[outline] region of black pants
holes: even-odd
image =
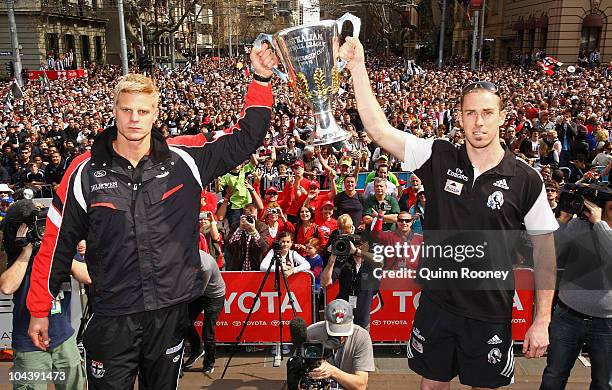
[[[157,390],[176,389],[183,354],[184,340],[188,318],[187,303],[182,303],[168,308],[120,316],[101,316],[93,314],[85,330],[83,340],[85,352],[88,388],[105,390],[132,389],[138,374],[140,389],[153,389]]]
[[[224,305],[225,297],[209,298],[203,296],[189,303],[189,325],[187,333],[187,338],[191,347],[191,355],[201,353],[201,340],[195,328],[194,323],[199,314],[203,312],[204,316],[202,330],[202,338],[204,341],[204,347],[205,355],[203,361],[203,367],[215,365],[215,352],[216,348],[215,335],[215,328],[218,317]]]

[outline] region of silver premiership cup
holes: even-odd
[[[340,128],[334,119],[332,111],[332,98],[338,93],[340,78],[340,74],[346,63],[337,59],[337,53],[339,49],[339,34],[345,21],[350,21],[353,26],[353,37],[358,37],[360,30],[361,20],[348,12],[337,20],[325,20],[284,29],[273,35],[267,34],[260,34],[254,43],[254,47],[260,47],[262,43],[266,41],[272,44],[282,63],[287,73],[274,69],[274,73],[282,79],[289,82],[300,97],[306,101],[313,110],[315,118],[315,131],[308,143],[315,145],[324,145],[346,140],[350,137],[350,133]]]

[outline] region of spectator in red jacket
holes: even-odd
[[[412,206],[416,203],[417,197],[417,192],[421,185],[421,180],[416,174],[412,174],[410,178],[410,186],[403,190],[402,194],[399,201],[400,210],[405,211],[409,211]]]
[[[309,239],[313,237],[320,238],[323,236],[323,232],[321,232],[319,226],[314,221],[314,210],[306,206],[300,207],[300,221],[296,227],[296,233],[293,247],[299,254],[303,256],[307,255],[306,249],[306,245]]]
[[[321,245],[323,247],[325,246],[330,235],[332,231],[336,230],[338,228],[338,224],[337,219],[333,218],[334,210],[334,203],[330,200],[325,200],[321,206],[320,212],[316,215],[315,219],[315,223],[319,225],[320,229],[323,233]]]
[[[292,166],[292,175],[290,175],[283,190],[283,201],[286,205],[286,212],[288,220],[295,224],[300,221],[298,214],[301,207],[306,197],[307,190],[311,182],[311,180],[304,178],[304,163],[298,159]]]

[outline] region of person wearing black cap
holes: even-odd
[[[422,139],[393,128],[373,95],[366,66],[363,47],[357,38],[347,37],[339,52],[351,74],[360,116],[371,139],[397,158],[403,160],[408,170],[416,171],[427,191],[428,206],[424,229],[424,241],[435,247],[443,243],[455,249],[449,256],[434,252],[420,258],[419,272],[437,270],[456,272],[440,273],[438,278],[421,278],[423,288],[407,351],[410,367],[422,376],[421,389],[433,390],[448,389],[453,378],[458,375],[461,383],[477,388],[495,388],[508,385],[513,382],[514,364],[511,324],[515,279],[459,277],[465,273],[503,271],[512,275],[513,253],[522,226],[526,228],[534,247],[536,290],[536,313],[524,340],[523,351],[528,358],[541,357],[549,345],[548,328],[551,318],[551,306],[555,285],[556,265],[553,232],[559,227],[548,204],[542,179],[535,170],[501,147],[498,128],[505,123],[504,101],[499,86],[487,81],[470,82],[462,89],[460,125],[465,131],[465,144],[458,148],[445,140]],[[461,257],[458,250],[468,244],[475,249],[480,245],[486,248],[481,256]]]

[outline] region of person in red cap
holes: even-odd
[[[326,193],[320,194],[320,183],[316,180],[312,180],[308,185],[307,190],[308,188],[307,194],[303,198],[303,205],[311,207],[315,210],[315,220],[321,220],[321,212],[323,203],[327,201],[333,201],[336,194],[335,186],[332,185],[330,191]]]
[[[331,233],[338,228],[338,224],[337,219],[333,218],[334,208],[334,203],[330,200],[326,200],[322,202],[320,208],[320,212],[316,213],[315,218],[315,223],[319,226],[319,230],[323,233],[323,237],[321,237],[321,247],[326,245]]]
[[[266,214],[267,210],[271,204],[280,204],[280,208],[283,205],[279,201],[279,193],[278,188],[274,186],[269,186],[265,191],[263,202],[263,208],[259,210],[258,215],[258,219],[265,222],[264,218]]]

